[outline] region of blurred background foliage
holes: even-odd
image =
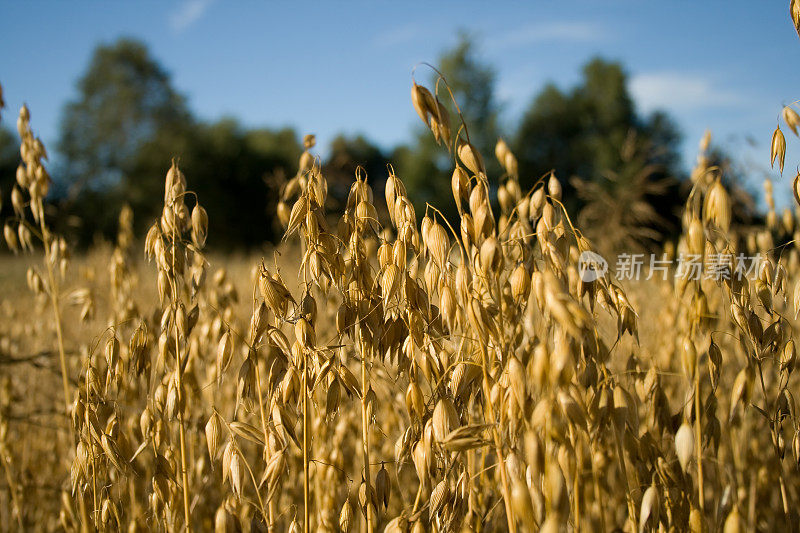
[[[301,133],[291,129],[247,128],[231,117],[208,123],[194,116],[184,97],[174,89],[169,75],[141,42],[122,38],[115,43],[99,45],[77,85],[78,97],[64,107],[58,145],[50,148],[54,195],[59,228],[84,245],[114,236],[119,211],[125,202],[133,206],[139,236],[158,214],[164,176],[172,158],[177,158],[214,224],[208,244],[230,247],[255,247],[281,234],[274,217],[277,192],[284,180],[296,172]],[[671,118],[661,111],[641,117],[628,90],[623,65],[597,57],[585,64],[580,82],[567,90],[548,83],[531,101],[518,124],[502,124],[494,70],[479,59],[476,40],[462,32],[455,47],[442,53],[435,65],[447,81],[467,123],[471,140],[484,156],[491,182],[503,174],[493,156],[496,139],[504,137],[518,158],[521,184],[525,190],[553,171],[563,185],[565,206],[580,220],[589,238],[601,238],[613,248],[625,246],[652,249],[679,229],[678,213],[682,205],[688,178],[679,158],[680,133]],[[379,195],[391,164],[421,211],[430,202],[451,216],[455,210],[451,192],[447,150],[437,145],[429,131],[419,123],[407,144],[384,150],[363,136],[339,136],[324,150],[323,171],[327,178],[334,207],[344,200],[357,168],[362,167]],[[10,191],[19,159],[17,134],[0,128],[0,189]],[[438,75],[424,64],[415,70],[416,81],[434,89]],[[714,152],[730,183],[740,181],[718,148]],[[444,84],[438,83],[439,99],[455,112]]]

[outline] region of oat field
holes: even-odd
[[[283,241],[264,255],[230,255],[203,247],[214,227],[178,163],[165,161],[164,194],[151,200],[164,209],[145,235],[134,235],[131,210],[120,212],[117,242],[80,254],[52,229],[45,205],[50,183],[46,154],[26,107],[17,116],[21,160],[13,190],[1,191],[15,215],[1,223],[9,252],[0,257],[0,529],[11,531],[384,531],[388,532],[535,531],[798,531],[800,424],[797,413],[796,337],[800,304],[800,212],[776,213],[767,182],[769,213],[756,228],[734,225],[730,194],[707,155],[708,137],[702,141],[683,214],[681,236],[659,256],[673,267],[637,280],[584,260],[594,249],[563,206],[559,177],[544,175],[530,191],[521,189],[515,156],[501,139],[494,154],[479,153],[470,142],[468,124],[443,106],[445,79],[436,92],[414,83],[410,102],[452,162],[452,199],[460,216],[448,221],[433,204],[416,211],[400,177],[391,172],[382,195],[375,195],[369,177],[356,173],[343,212],[326,212],[327,184],[309,134],[297,173],[283,187],[276,215],[286,230]],[[673,265],[688,255],[726,274],[690,276]],[[787,144],[779,128],[771,140],[771,161],[783,171]],[[781,127],[796,132],[799,116],[787,106]],[[504,173],[487,176],[483,160],[496,156]],[[742,274],[736,258],[759,257],[757,266]],[[775,186],[800,192],[787,173]]]

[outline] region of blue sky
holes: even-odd
[[[693,162],[696,145],[706,127],[713,130],[715,139],[753,166],[753,183],[759,183],[768,167],[768,142],[782,105],[800,98],[800,41],[788,19],[788,0],[558,1],[492,3],[464,0],[457,2],[224,2],[220,0],[178,0],[170,2],[0,2],[0,78],[12,116],[24,100],[31,107],[33,127],[51,147],[55,142],[62,105],[75,95],[75,82],[87,65],[94,45],[125,35],[142,39],[172,76],[175,87],[187,96],[194,113],[209,120],[232,114],[248,125],[293,126],[301,133],[314,132],[323,146],[338,132],[364,133],[386,148],[408,139],[417,121],[409,96],[411,68],[420,61],[434,62],[442,49],[455,44],[457,29],[469,29],[479,40],[481,57],[496,67],[498,96],[504,107],[503,122],[510,130],[537,91],[550,80],[565,88],[579,80],[581,65],[594,54],[622,61],[630,76],[630,88],[641,110],[665,109],[675,117],[685,137],[683,149],[687,166]],[[787,168],[800,143],[787,134],[789,149]],[[789,190],[789,177],[784,177],[775,190]],[[752,149],[745,140],[750,137],[759,144]]]

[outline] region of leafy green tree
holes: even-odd
[[[187,150],[194,122],[183,98],[173,87],[168,73],[149,53],[145,45],[137,41],[123,38],[112,44],[99,45],[95,50],[87,70],[78,82],[78,97],[65,105],[62,117],[58,147],[63,162],[56,175],[66,192],[61,211],[84,219],[78,237],[84,242],[94,237],[94,232],[108,237],[114,234],[118,212],[124,203],[131,202],[139,231],[155,215],[161,194],[153,194],[163,186],[163,177],[172,156],[181,154]],[[164,171],[157,174],[143,174],[138,172],[143,157],[148,157],[164,166]]]
[[[565,205],[574,213],[585,207],[589,208],[585,216],[598,235],[610,235],[614,218],[602,213],[625,212],[631,234],[615,236],[615,243],[630,243],[632,239],[641,245],[648,246],[679,227],[677,213],[682,201],[678,184],[683,175],[678,150],[680,136],[676,127],[666,114],[658,112],[646,117],[639,116],[626,86],[627,78],[621,64],[596,58],[584,65],[582,82],[568,92],[549,83],[534,99],[519,125],[515,145],[523,188],[531,186],[538,178],[553,170],[563,185]]]
[[[359,167],[365,172],[369,182],[375,191],[382,189],[388,176],[387,163],[389,159],[378,147],[361,134],[350,138],[340,134],[334,138],[330,145],[329,155],[323,165],[323,172],[327,180],[329,189],[329,197],[342,207],[347,198],[351,184]]]
[[[593,240],[596,246],[604,253],[641,251],[657,247],[665,235],[678,229],[677,209],[683,199],[679,189],[679,182],[664,174],[662,168],[655,161],[652,144],[643,143],[635,130],[631,130],[620,152],[621,163],[614,168],[602,171],[591,180],[586,180],[574,175],[569,183],[576,189],[576,198],[581,204],[578,221],[586,236]],[[675,207],[675,212],[664,212],[665,205]]]
[[[78,83],[78,99],[67,104],[62,119],[59,151],[65,156],[66,164],[63,172],[77,190],[86,186],[97,188],[115,185],[125,178],[144,144],[153,142],[154,138],[169,139],[184,136],[193,122],[184,98],[173,89],[168,73],[150,55],[144,44],[124,38],[111,45],[101,45],[96,48],[88,69]]]
[[[255,245],[276,237],[278,225],[274,223],[276,210],[277,188],[283,176],[294,175],[302,149],[296,133],[290,128],[275,131],[267,129],[246,130],[231,119],[226,119],[199,129],[199,138],[193,143],[185,164],[187,179],[192,179],[193,187],[208,212],[210,220],[216,221],[209,233],[209,244],[232,243]]]
[[[181,169],[187,177],[190,189],[197,193],[200,201],[207,211],[210,220],[209,245],[256,245],[275,237],[276,227],[270,222],[274,219],[277,180],[296,171],[297,162],[302,151],[295,132],[290,129],[274,131],[266,129],[247,130],[233,119],[227,118],[211,124],[197,124],[193,131],[175,151]],[[142,212],[147,213],[148,199],[163,197],[163,180],[171,160],[161,156],[162,148],[157,136],[153,141],[142,146],[132,168],[132,176],[156,176],[154,180],[146,179],[139,183],[128,180],[121,194]],[[145,223],[151,222],[156,213],[150,213]]]
[[[16,135],[10,130],[4,127],[0,127],[0,204],[0,222],[6,217],[11,215],[10,196],[11,190],[15,182],[16,169],[20,161],[19,150],[19,142]]]
[[[625,86],[625,76],[620,65],[595,59],[584,67],[582,83],[569,92],[563,92],[553,84],[548,84],[535,98],[522,120],[517,133],[516,152],[523,180],[536,179],[553,168],[562,179],[577,175],[589,179],[601,169],[614,169],[620,164],[620,150],[631,128],[637,126],[633,103]]]
[[[158,215],[162,204],[164,179],[172,159],[176,159],[214,224],[209,234],[208,244],[255,245],[275,236],[272,222],[278,174],[293,174],[302,149],[293,130],[246,129],[231,118],[208,124],[193,119],[184,99],[172,86],[169,75],[140,42],[123,39],[111,45],[102,45],[97,48],[86,72],[78,83],[79,97],[65,107],[59,146],[64,162],[60,177],[68,188],[62,212],[79,216],[86,221],[77,234],[86,243],[98,233],[108,238],[115,233],[118,212],[125,202],[133,207],[136,232],[141,235]]]
[[[495,73],[491,67],[480,60],[476,43],[467,33],[462,32],[455,47],[444,52],[437,62],[438,68],[452,91],[467,125],[471,142],[482,153],[489,177],[499,176],[499,167],[492,156],[498,137],[498,117],[500,108],[495,95]],[[414,143],[396,148],[392,159],[396,162],[398,175],[404,180],[411,199],[418,203],[417,207],[422,208],[427,201],[433,203],[448,214],[455,213],[455,208],[450,187],[450,175],[452,168],[451,156],[445,147],[437,145],[429,129],[421,125],[416,130]],[[443,83],[439,81],[438,88],[439,99],[450,113],[454,136],[458,129],[458,118],[447,89]],[[437,85],[438,73],[432,72],[425,85],[433,91]],[[425,66],[417,68],[418,75],[424,72]]]

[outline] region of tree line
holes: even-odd
[[[85,244],[114,235],[117,215],[124,204],[132,205],[139,232],[158,215],[164,175],[172,158],[177,158],[213,222],[209,245],[244,246],[258,245],[281,234],[274,217],[278,189],[287,176],[294,175],[302,148],[299,133],[290,128],[247,128],[232,117],[210,122],[198,119],[171,81],[170,76],[141,42],[127,38],[98,46],[77,85],[78,97],[64,106],[54,161],[50,166],[61,229]],[[447,83],[469,127],[471,140],[485,156],[490,180],[502,174],[499,165],[490,157],[499,138],[504,138],[518,158],[521,187],[532,187],[540,178],[554,172],[562,184],[566,206],[598,233],[609,234],[604,213],[613,208],[625,216],[616,244],[651,245],[678,228],[677,214],[683,201],[681,185],[685,178],[678,151],[680,135],[675,124],[664,112],[640,115],[626,85],[626,72],[620,63],[594,57],[583,68],[581,82],[566,90],[550,83],[535,95],[514,127],[503,126],[493,67],[481,61],[475,41],[462,33],[455,47],[443,52],[436,64]],[[358,165],[364,168],[377,193],[388,175],[387,162],[406,184],[410,196],[422,209],[428,201],[451,215],[454,210],[446,150],[438,146],[428,131],[419,124],[409,142],[386,151],[363,136],[336,136],[322,165],[333,202],[344,200]],[[15,133],[0,129],[0,190],[9,191],[19,159]],[[435,85],[437,73],[419,68],[416,75],[430,87]]]

